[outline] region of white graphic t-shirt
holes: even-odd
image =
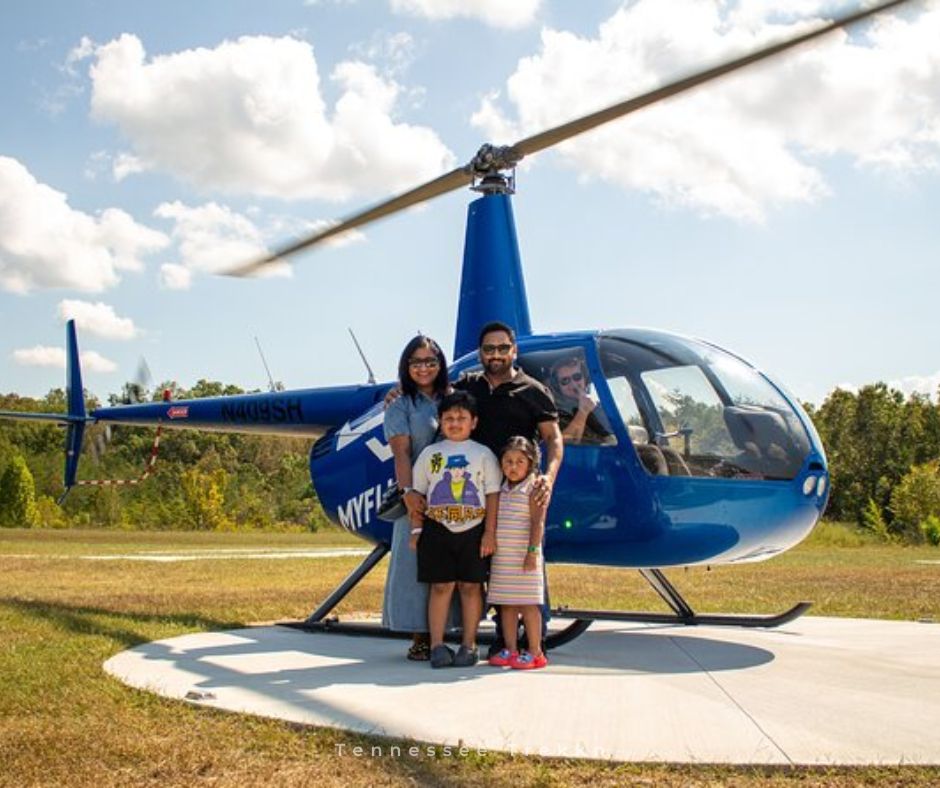
[[[426,496],[428,505],[426,516],[441,523],[454,533],[466,531],[483,521],[485,514],[485,494],[499,492],[502,475],[497,459],[490,449],[472,440],[458,442],[444,440],[427,446],[420,454],[415,462],[413,474],[413,487]]]

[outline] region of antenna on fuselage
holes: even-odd
[[[358,352],[368,372],[368,384],[373,385],[377,382],[373,372],[373,371],[367,360],[361,347],[351,327],[347,328]]]
[[[278,390],[277,386],[274,380],[268,365],[258,338],[256,335],[254,339],[265,370],[269,380],[269,390],[273,392]]]

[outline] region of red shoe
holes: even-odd
[[[519,656],[519,652],[510,652],[508,649],[504,648],[488,659],[488,664],[492,666],[502,667],[511,666],[513,663]]]
[[[525,670],[537,669],[546,667],[548,662],[544,652],[535,658],[531,653],[525,651],[520,654],[515,656],[510,662],[510,667],[514,669]]]

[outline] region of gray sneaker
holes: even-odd
[[[453,666],[455,663],[455,656],[453,650],[443,644],[441,644],[432,648],[430,654],[430,664],[432,668],[440,668]]]
[[[469,648],[462,644],[453,660],[454,667],[471,667],[476,665],[479,659],[478,648]]]

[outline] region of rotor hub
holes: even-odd
[[[465,168],[473,177],[473,183],[470,189],[486,194],[515,194],[515,168],[519,161],[523,158],[523,154],[514,146],[496,146],[489,144],[484,144]]]

